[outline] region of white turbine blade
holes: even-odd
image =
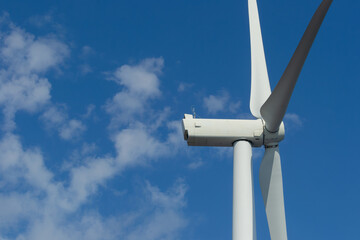
[[[282,240],[286,240],[287,236],[285,214],[284,204],[283,189],[282,175],[280,158],[278,146],[273,148],[266,148],[265,153],[260,168],[260,172],[259,176],[260,180],[260,185],[262,193],[266,211],[270,233],[271,239]]]
[[[265,121],[266,129],[271,132],[276,132],[280,125],[284,116],[289,102],[294,88],[310,49],[315,38],[322,23],[333,0],[323,0],[311,20],[302,38],[289,63],[277,85],[272,93],[261,108],[261,115]]]
[[[254,117],[258,118],[262,118],[260,112],[260,108],[265,102],[268,98],[271,92],[268,75],[266,62],[265,57],[263,44],[259,17],[258,13],[258,9],[256,0],[248,0],[249,21],[250,27],[251,54],[251,85],[250,108],[251,112]]]

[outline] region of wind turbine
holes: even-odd
[[[259,178],[261,190],[265,206],[271,239],[278,240],[287,239],[287,235],[284,204],[281,164],[278,144],[284,137],[285,132],[284,125],[282,121],[294,88],[312,44],[333,0],[323,0],[311,20],[286,69],[272,93],[269,82],[256,0],[248,0],[251,48],[251,85],[250,108],[252,114],[257,120],[205,119],[194,118],[191,114],[185,114],[183,121],[183,128],[184,138],[190,146],[215,146],[234,147],[233,188],[233,221],[232,240],[251,240],[256,238],[254,198],[253,191],[252,156],[252,147],[258,147],[265,146],[265,153],[260,168]]]

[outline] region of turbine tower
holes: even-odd
[[[282,240],[287,239],[287,235],[284,204],[282,176],[280,157],[278,144],[284,137],[285,132],[284,125],[282,121],[294,88],[312,44],[333,0],[323,0],[311,20],[286,69],[272,93],[270,88],[260,26],[257,4],[256,0],[248,0],[251,48],[251,85],[250,108],[252,114],[257,120],[205,119],[194,118],[191,114],[186,114],[182,122],[184,137],[189,146],[215,146],[234,147],[233,188],[233,225],[232,240],[249,240],[256,239],[254,198],[253,191],[252,154],[252,147],[265,147],[265,153],[261,163],[259,176],[260,180],[260,186],[265,206],[271,240]]]

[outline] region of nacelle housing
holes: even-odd
[[[259,147],[263,145],[273,145],[273,143],[277,143],[284,138],[284,126],[282,123],[279,130],[277,133],[270,133],[264,130],[264,124],[261,119],[253,120],[222,119],[207,119],[193,118],[193,116],[189,114],[185,114],[182,122],[184,138],[187,142],[189,146],[208,146],[231,147],[236,141],[243,140],[251,142],[254,147]]]

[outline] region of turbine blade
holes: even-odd
[[[286,224],[284,204],[283,189],[282,175],[280,158],[279,151],[279,147],[274,148],[266,148],[265,152],[260,168],[260,174],[259,174],[261,190],[265,206],[268,223],[271,239],[287,240]]]
[[[319,7],[312,18],[298,46],[280,80],[272,93],[261,108],[261,114],[265,122],[267,131],[276,132],[280,125],[284,116],[289,102],[294,88],[304,63],[319,29],[332,2],[332,0],[323,0]]]
[[[251,112],[253,116],[257,118],[261,118],[260,109],[261,107],[268,98],[271,92],[268,75],[267,68],[264,51],[259,17],[258,13],[258,9],[256,0],[248,0],[249,21],[250,29],[251,55],[251,85],[250,108]]]

